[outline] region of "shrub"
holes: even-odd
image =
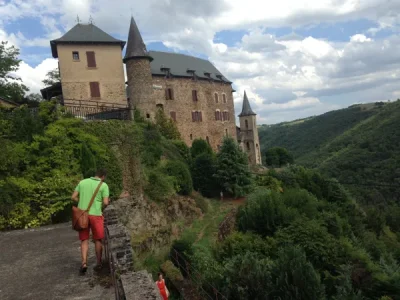
[[[318,274],[314,269],[312,264],[307,260],[304,252],[299,246],[291,246],[280,249],[278,257],[271,271],[272,281],[273,284],[270,295],[272,299],[292,300],[297,299],[325,299],[324,288],[320,281],[320,278]]]
[[[297,212],[293,209],[287,208],[281,198],[280,194],[276,192],[272,192],[268,190],[257,190],[248,197],[246,204],[239,209],[237,220],[239,230],[244,232],[247,231],[252,231],[263,236],[273,235],[280,226],[286,226],[297,216]]]
[[[144,189],[145,194],[152,200],[158,202],[162,202],[167,200],[176,193],[176,180],[173,176],[168,176],[158,168],[154,168],[147,171],[147,183]]]
[[[190,151],[192,159],[194,159],[198,156],[205,153],[208,154],[212,155],[213,153],[211,146],[203,139],[195,139],[192,143],[192,145],[190,149]]]
[[[195,193],[193,196],[196,203],[196,206],[201,209],[202,213],[207,213],[209,209],[209,201],[207,199],[200,195]]]
[[[170,259],[174,264],[181,272],[184,277],[188,276],[188,274],[186,266],[186,261],[190,262],[190,257],[192,256],[194,252],[193,251],[192,244],[190,241],[183,239],[179,239],[181,240],[175,240],[172,245],[170,253]]]
[[[217,194],[217,186],[215,180],[213,176],[216,170],[216,166],[214,156],[208,153],[204,153],[199,155],[194,159],[191,171],[195,190],[199,192],[206,197],[211,197]]]
[[[189,169],[186,164],[180,161],[174,161],[168,160],[163,168],[164,171],[167,175],[175,177],[178,185],[178,193],[184,195],[188,195],[192,192],[193,188],[193,184],[191,176]]]
[[[319,202],[317,198],[305,190],[297,189],[287,189],[281,196],[282,200],[286,206],[294,208],[301,214],[309,218],[314,218],[318,213]]]
[[[172,144],[177,148],[180,154],[185,161],[188,165],[191,165],[191,158],[190,149],[183,140],[171,140]]]
[[[217,245],[216,252],[216,256],[220,262],[221,261],[237,256],[243,255],[247,252],[257,253],[265,257],[270,256],[274,256],[276,252],[277,248],[277,243],[273,238],[269,237],[262,239],[259,235],[248,233],[234,232],[227,237],[224,241]]]

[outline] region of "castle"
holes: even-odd
[[[47,99],[60,94],[64,106],[87,105],[125,107],[128,103],[141,112],[144,118],[153,122],[158,109],[175,121],[183,140],[190,146],[193,140],[200,138],[205,139],[216,152],[218,150],[225,135],[237,138],[242,148],[248,155],[250,164],[261,164],[261,158],[256,120],[256,114],[252,111],[246,93],[244,94],[243,109],[239,116],[240,128],[236,127],[235,121],[232,83],[209,61],[195,57],[181,54],[156,51],[148,51],[133,17],[131,17],[126,53],[122,59],[122,51],[126,42],[112,37],[93,24],[77,24],[60,38],[50,42],[53,57],[58,58],[61,83],[41,90],[43,97]],[[123,63],[126,67],[127,82],[125,82]]]

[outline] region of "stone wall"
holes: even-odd
[[[118,218],[117,211],[113,205],[109,205],[104,211],[105,223],[105,231],[106,235],[105,240],[105,254],[109,264],[113,283],[115,290],[116,299],[137,300],[161,300],[161,296],[155,283],[150,274],[144,270],[136,272],[133,268],[133,253],[130,241],[130,238],[124,226],[118,222]]]

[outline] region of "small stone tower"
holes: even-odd
[[[258,131],[256,123],[256,113],[253,112],[246,94],[244,91],[244,95],[242,111],[239,115],[240,125],[240,135],[239,139],[243,150],[248,154],[249,164],[254,165],[261,164],[261,156],[259,140]]]
[[[152,76],[150,63],[153,59],[148,53],[135,21],[132,16],[131,20],[125,57],[124,57],[123,61],[126,65],[128,84],[128,92],[127,90],[128,97],[134,109],[139,109],[144,118],[154,119],[155,104],[152,95],[153,92],[152,87]]]

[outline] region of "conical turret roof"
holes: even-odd
[[[134,19],[132,15],[130,26],[127,45],[126,52],[124,59],[123,58],[124,64],[127,60],[131,59],[142,58],[146,58],[150,60],[151,62],[152,58],[149,55],[138,28]]]
[[[243,102],[242,111],[239,115],[239,117],[254,115],[256,115],[257,114],[253,112],[250,105],[249,101],[247,97],[246,91],[244,91],[244,97]]]

